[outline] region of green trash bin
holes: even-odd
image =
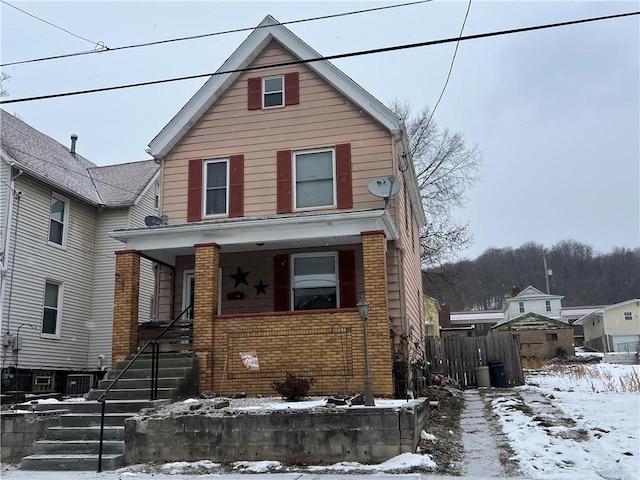
[[[503,388],[507,387],[507,383],[503,361],[497,360],[495,361],[489,361],[490,381],[492,386],[496,387]]]

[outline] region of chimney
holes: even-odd
[[[451,312],[449,304],[442,304],[439,313],[439,323],[440,327],[447,328],[451,328]]]
[[[71,145],[70,152],[74,157],[76,154],[76,144],[78,137],[76,134],[72,134],[71,137]]]
[[[513,286],[512,289],[512,294],[511,292],[512,297],[513,297],[517,296],[520,292],[520,288],[516,286]]]

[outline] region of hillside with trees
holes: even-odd
[[[504,297],[510,295],[514,286],[522,289],[530,285],[546,292],[546,283],[544,261],[546,257],[547,268],[553,272],[548,278],[550,294],[564,295],[563,306],[606,305],[640,297],[640,248],[631,249],[615,247],[610,253],[596,253],[591,246],[574,240],[563,240],[548,249],[541,244],[530,242],[516,248],[490,248],[475,259],[449,263],[423,271],[424,294],[434,297],[441,303],[450,304],[452,311],[501,309]]]

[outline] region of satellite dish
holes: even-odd
[[[167,225],[168,220],[168,216],[166,215],[162,215],[161,217],[153,216],[149,216],[145,217],[145,225],[148,226],[154,226]]]
[[[389,198],[398,193],[400,189],[400,185],[395,176],[388,176],[375,179],[368,184],[368,191],[375,196],[385,198],[385,210],[388,206]]]

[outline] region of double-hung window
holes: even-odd
[[[633,320],[633,315],[631,311],[628,311],[624,312],[624,320]]]
[[[60,317],[62,302],[62,284],[47,281],[45,285],[43,308],[42,324],[41,333],[44,335],[60,336]]]
[[[292,294],[294,310],[308,310],[337,308],[339,304],[338,293],[337,253],[318,253],[314,254],[292,255]]]
[[[551,301],[547,300],[545,302],[545,306],[546,312],[551,312]]]
[[[265,108],[272,107],[277,107],[284,106],[284,76],[280,75],[279,76],[267,77],[263,77],[263,105]]]
[[[335,206],[336,202],[335,194],[336,190],[335,185],[335,170],[334,149],[325,149],[302,152],[294,152],[294,159],[295,195],[295,209],[307,208]]]
[[[524,302],[520,302],[518,303],[519,307],[519,313],[525,313],[525,311]]]
[[[204,162],[204,184],[205,200],[204,204],[205,212],[205,216],[222,215],[227,215],[228,195],[228,159],[218,159],[216,160],[209,160]]]
[[[66,228],[68,217],[68,199],[57,194],[52,194],[51,199],[49,235],[49,243],[64,246],[66,242]]]

